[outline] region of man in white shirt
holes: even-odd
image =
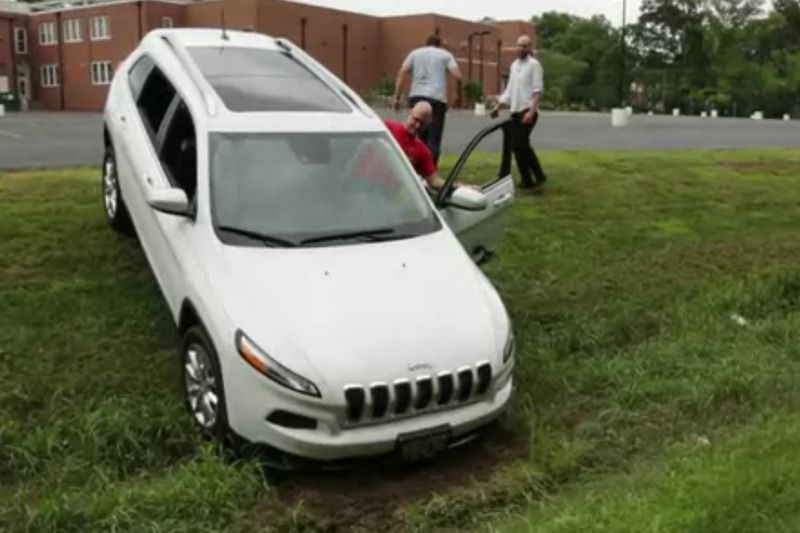
[[[409,96],[409,107],[413,108],[416,104],[422,101],[428,102],[433,109],[433,118],[430,126],[421,133],[420,138],[428,145],[434,158],[434,162],[438,164],[447,108],[448,96],[447,86],[448,74],[457,80],[461,80],[461,74],[454,56],[448,51],[441,48],[441,39],[437,36],[430,36],[426,42],[426,46],[415,49],[407,56],[398,73],[395,86],[394,103],[395,112],[399,109],[400,101],[400,92],[406,78],[410,75],[412,80]]]
[[[510,173],[511,163],[511,153],[513,152],[521,177],[520,187],[533,190],[540,193],[547,178],[542,169],[538,158],[530,143],[530,135],[538,120],[538,111],[543,91],[543,70],[541,64],[532,54],[531,38],[524,35],[517,40],[518,58],[511,64],[508,82],[504,93],[498,98],[498,102],[489,115],[496,119],[500,108],[509,108],[511,113],[511,122],[505,130],[500,175],[505,176]]]

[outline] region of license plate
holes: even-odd
[[[397,446],[400,457],[405,461],[414,462],[433,458],[447,448],[451,433],[451,429],[448,425],[412,433],[408,433],[399,435],[397,441]]]

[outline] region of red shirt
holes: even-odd
[[[417,173],[424,178],[436,175],[437,169],[430,151],[426,144],[417,137],[408,132],[403,124],[395,121],[388,120],[384,121],[387,127],[397,141]]]

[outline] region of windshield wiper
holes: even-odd
[[[377,229],[357,230],[344,232],[325,234],[305,239],[299,242],[300,245],[314,244],[335,241],[342,241],[367,239],[373,241],[378,241],[393,240],[411,237],[416,235],[397,234],[395,229],[391,228],[375,228]]]
[[[294,247],[299,246],[297,242],[247,229],[229,226],[218,226],[219,230],[243,236],[260,241],[266,245],[278,247]]]

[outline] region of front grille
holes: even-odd
[[[421,376],[412,381],[407,379],[397,379],[390,383],[380,382],[367,385],[351,384],[345,387],[346,421],[347,425],[376,423],[421,414],[435,410],[453,408],[478,399],[489,391],[493,376],[490,362],[482,362],[472,367],[462,367],[455,372],[443,371],[434,376]]]

